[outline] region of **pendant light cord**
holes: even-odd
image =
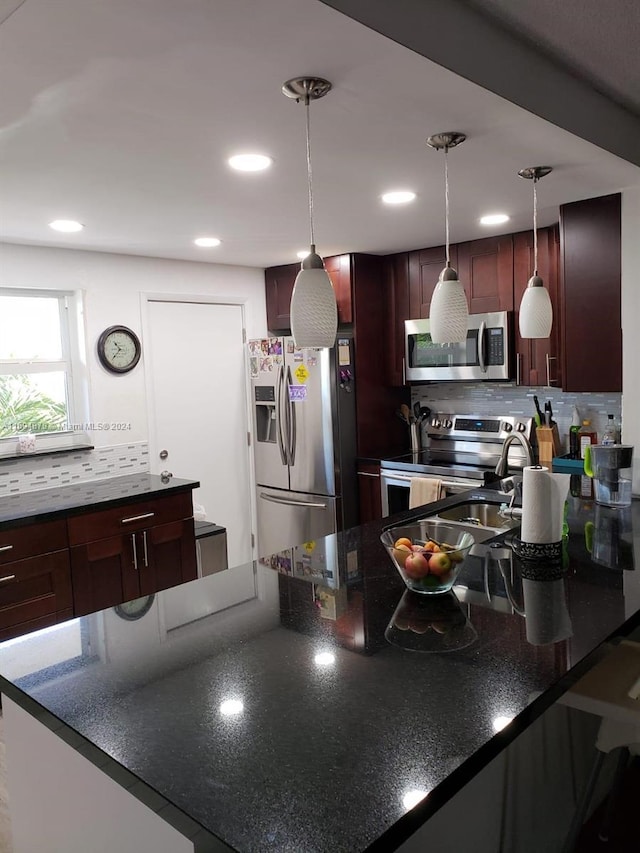
[[[537,190],[536,186],[538,178],[534,176],[533,181],[533,226],[534,248],[534,276],[538,276],[538,251],[537,228]]]
[[[450,251],[449,244],[450,240],[449,235],[449,191],[448,168],[448,146],[444,146],[445,167],[444,171],[445,173],[445,233],[446,255],[446,266],[450,268]]]
[[[313,217],[313,200],[312,177],[310,134],[310,101],[308,93],[305,97],[306,123],[306,148],[307,166],[308,188],[309,213],[310,231],[310,242],[311,248],[315,246]],[[314,247],[311,251],[315,251]]]

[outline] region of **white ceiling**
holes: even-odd
[[[513,216],[502,232],[531,227],[531,185],[516,176],[518,168],[545,163],[555,168],[539,187],[541,225],[557,221],[559,203],[620,190],[640,181],[640,169],[456,75],[315,0],[25,0],[0,0],[0,78],[4,81],[0,117],[0,238],[5,241],[257,266],[291,262],[308,241],[303,107],[280,94],[285,79],[309,73],[331,79],[335,90],[311,107],[317,248],[324,255],[353,251],[384,253],[444,242],[442,156],[424,145],[426,135],[445,130],[463,130],[469,139],[450,154],[452,241],[497,233],[478,224],[481,214],[503,210]],[[250,175],[235,174],[225,163],[229,154],[248,149],[268,153],[276,160],[270,172]],[[416,189],[417,201],[401,209],[381,205],[380,192],[398,187]],[[79,235],[57,235],[46,226],[54,218],[79,219],[86,227]],[[192,246],[193,237],[211,234],[224,241],[218,249],[204,250]]]

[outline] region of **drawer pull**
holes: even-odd
[[[150,512],[127,518],[121,519],[121,523],[124,524],[131,523],[154,517],[155,513],[153,512]]]
[[[4,552],[7,551],[12,550],[14,546],[10,544],[8,545],[0,546],[0,552]]]
[[[5,576],[1,578],[0,579],[0,583],[8,582],[15,579],[15,574],[10,574],[12,575]]]
[[[147,532],[146,530],[142,532],[143,538],[143,544],[144,564],[147,568],[149,564],[148,561],[147,538]]]
[[[136,537],[135,533],[131,534],[132,540],[133,565],[134,569],[138,572],[137,548],[136,547]]]

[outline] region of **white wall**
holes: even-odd
[[[640,187],[631,187],[622,193],[622,319],[623,341],[623,396],[622,400],[623,426],[623,441],[635,446],[633,493],[640,496],[640,385],[638,381],[638,373],[640,362],[640,336],[638,332],[638,320],[640,316]]]
[[[106,327],[115,324],[126,324],[142,337],[141,293],[170,293],[190,295],[217,295],[223,302],[225,297],[246,298],[245,312],[248,338],[266,335],[266,315],[263,271],[261,269],[93,252],[4,244],[0,244],[0,286],[43,288],[84,291],[85,304],[85,329],[90,385],[90,414],[92,422],[115,421],[131,423],[131,430],[126,432],[95,431],[91,435],[92,443],[97,447],[148,440],[147,403],[143,362],[128,375],[114,376],[103,369],[96,356],[96,340]],[[171,346],[179,346],[179,334],[189,335],[189,329],[180,330]],[[145,355],[145,342],[142,338],[143,359]],[[221,352],[221,370],[225,358]]]

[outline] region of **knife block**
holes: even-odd
[[[551,467],[553,458],[560,455],[560,440],[557,426],[555,423],[552,427],[541,426],[536,428],[536,436],[538,444],[538,448],[539,464]]]

